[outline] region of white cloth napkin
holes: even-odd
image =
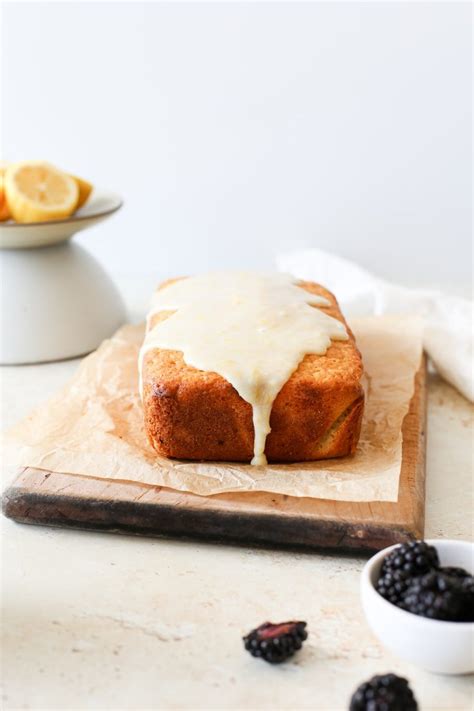
[[[278,269],[300,278],[315,281],[324,285],[336,294],[345,316],[377,315],[392,313],[418,313],[422,319],[424,330],[423,341],[424,347],[441,376],[453,385],[470,401],[474,401],[473,311],[473,303],[467,299],[451,296],[438,291],[395,286],[376,277],[354,263],[335,255],[316,248],[312,248],[278,255],[276,259]]]

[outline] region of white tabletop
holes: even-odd
[[[385,651],[367,628],[360,606],[358,591],[359,574],[365,558],[352,555],[283,551],[62,530],[16,524],[3,518],[2,569],[3,633],[3,709],[346,709],[349,696],[358,684],[374,674],[393,671],[409,678],[423,711],[430,709],[473,709],[472,677],[449,677],[430,674],[402,662]],[[471,538],[472,460],[471,440],[473,408],[448,385],[431,375],[429,389],[426,537]],[[65,382],[77,366],[77,360],[53,364],[2,368],[2,426],[13,424]],[[292,618],[308,621],[309,637],[302,651],[289,662],[276,668],[254,659],[244,651],[241,636],[265,620],[280,621]]]

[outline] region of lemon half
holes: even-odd
[[[1,160],[0,163],[0,222],[6,221],[11,217],[6,198],[4,184],[4,175],[7,165],[8,165],[6,161]]]
[[[70,175],[76,182],[79,190],[79,194],[76,210],[83,206],[88,199],[93,189],[93,185],[84,179],[74,175]]]
[[[6,169],[4,177],[6,198],[11,215],[18,222],[26,223],[31,222],[40,222],[65,218],[69,217],[75,210],[79,199],[79,188],[75,179],[50,164],[42,161],[26,161],[20,163],[10,164]]]

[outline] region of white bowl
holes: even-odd
[[[122,200],[118,195],[110,191],[95,188],[86,204],[70,217],[65,219],[44,222],[30,223],[15,223],[14,221],[0,222],[0,249],[24,249],[55,244],[68,240],[76,233],[102,221],[122,207]]]
[[[95,349],[106,338],[110,337],[126,318],[125,309],[120,293],[111,279],[99,262],[81,246],[72,242],[34,249],[0,250],[0,279],[1,287],[0,310],[0,364],[28,364],[59,360],[83,355]]]
[[[431,672],[447,674],[465,674],[474,672],[474,622],[449,622],[429,619],[404,611],[386,600],[376,591],[375,586],[383,560],[396,546],[391,546],[380,551],[367,562],[361,574],[361,592],[362,604],[366,618],[373,632],[390,651],[401,658]],[[455,540],[430,540],[426,542],[436,547],[442,566],[464,567],[468,572],[473,573],[474,565],[474,544],[468,542]]]

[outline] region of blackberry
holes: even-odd
[[[391,673],[385,675],[375,676],[368,681],[360,685],[352,696],[350,703],[349,711],[417,711],[418,705],[413,693],[406,679]]]
[[[439,570],[442,574],[458,579],[466,579],[464,578],[472,577],[464,568],[448,566],[440,567]]]
[[[252,631],[243,638],[245,649],[249,651],[254,657],[259,657],[270,663],[274,664],[283,662],[301,648],[303,642],[307,637],[306,626],[306,622],[302,621],[291,621],[275,624],[267,622]]]
[[[470,575],[468,575],[460,580],[460,584],[463,590],[465,591],[469,594],[474,596],[474,577]]]
[[[446,575],[439,571],[432,571],[424,575],[413,579],[403,596],[400,606],[408,612],[432,619],[457,622],[474,620],[474,587],[471,576],[461,579]]]
[[[399,546],[392,551],[383,561],[379,577],[376,586],[377,591],[386,599],[395,605],[399,604],[412,578],[421,575],[439,567],[439,561],[436,549],[423,541],[413,541]]]

